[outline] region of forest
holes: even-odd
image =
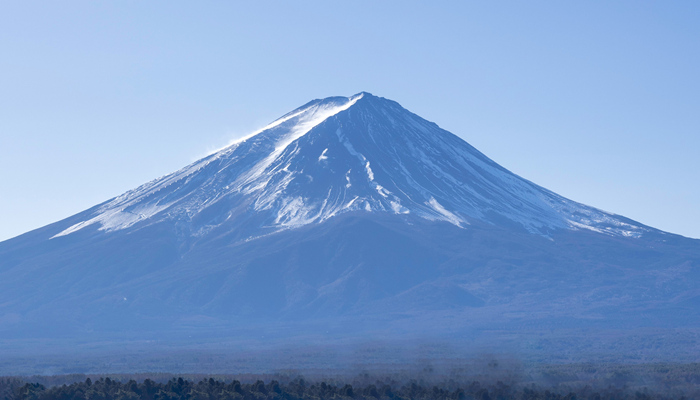
[[[605,388],[597,388],[587,385],[575,388],[566,386],[546,387],[535,384],[523,385],[500,382],[485,384],[476,381],[466,384],[447,381],[437,385],[415,380],[410,380],[402,383],[388,378],[367,384],[367,378],[350,383],[334,382],[311,382],[299,376],[283,384],[273,379],[266,382],[260,379],[246,383],[237,379],[207,378],[196,380],[179,377],[160,382],[147,378],[137,382],[136,375],[127,380],[124,375],[118,378],[102,377],[93,380],[90,376],[83,381],[65,383],[76,377],[42,377],[37,379],[13,377],[0,378],[0,400],[62,400],[81,399],[104,400],[187,400],[191,399],[290,400],[323,400],[327,399],[348,400],[488,400],[581,399],[600,400],[691,399],[700,393],[664,393],[645,388],[618,387],[611,385]]]

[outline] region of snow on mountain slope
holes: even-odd
[[[471,220],[478,220],[497,225],[515,224],[530,232],[546,236],[556,229],[578,230],[583,229],[614,236],[638,237],[651,229],[624,218],[571,201],[536,185],[504,169],[458,137],[404,109],[397,103],[364,92],[350,97],[334,97],[313,101],[289,113],[262,129],[201,160],[174,173],[155,180],[109,201],[101,206],[84,220],[56,233],[53,238],[69,235],[90,226],[109,232],[169,221],[186,228],[188,233],[197,237],[223,226],[246,231],[243,236],[251,238],[277,231],[322,222],[340,214],[351,212],[377,212],[395,214],[410,214],[430,220],[441,220],[467,230]]]

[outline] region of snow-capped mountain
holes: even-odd
[[[225,223],[244,224],[255,214],[258,221],[250,236],[326,221],[334,216],[353,211],[416,215],[424,219],[445,221],[465,229],[473,219],[495,223],[505,220],[513,222],[534,233],[546,234],[556,229],[586,229],[607,234],[638,237],[650,229],[625,219],[563,198],[511,173],[489,159],[458,137],[404,109],[397,103],[364,92],[347,98],[335,97],[313,101],[285,115],[259,131],[179,171],[151,182],[114,199],[101,206],[83,220],[58,233],[54,237],[64,236],[90,226],[109,232],[167,220],[188,224],[192,235],[200,236]]]
[[[522,346],[552,355],[555,329],[587,329],[574,342],[584,346],[603,332],[616,332],[629,351],[656,354],[700,354],[700,346],[678,350],[666,331],[684,329],[699,338],[700,241],[684,238],[566,199],[506,170],[456,136],[402,108],[398,103],[363,92],[350,97],[335,97],[311,101],[256,132],[184,168],[64,220],[0,243],[0,336],[17,348],[48,338],[62,345],[101,343],[113,350],[130,341],[158,339],[166,345],[227,338],[230,342],[263,335],[283,341],[324,332],[324,338],[433,337],[476,340],[482,331],[489,341],[530,331]]]

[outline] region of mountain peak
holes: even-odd
[[[61,237],[91,226],[97,226],[99,231],[112,231],[171,221],[186,227],[188,234],[200,236],[219,229],[234,229],[246,238],[325,221],[338,215],[350,212],[377,212],[398,215],[408,214],[432,221],[443,221],[464,229],[474,220],[490,224],[519,226],[529,232],[546,235],[557,229],[585,229],[609,235],[639,236],[649,228],[617,216],[573,202],[544,189],[504,169],[458,137],[408,111],[393,101],[361,92],[349,97],[332,97],[311,101],[225,148],[181,170],[142,186],[110,201],[87,213],[86,218],[56,233],[54,237]]]

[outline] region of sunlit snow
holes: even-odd
[[[411,215],[435,221],[444,221],[464,229],[472,219],[498,224],[490,217],[496,215],[519,224],[528,231],[546,236],[553,229],[586,229],[600,234],[640,237],[648,228],[631,224],[615,215],[565,199],[502,168],[454,135],[384,99],[362,93],[348,98],[337,97],[313,101],[219,151],[170,175],[157,179],[107,202],[79,222],[58,233],[53,237],[65,236],[95,224],[103,231],[114,231],[168,220],[198,224],[190,229],[192,235],[203,235],[223,224],[242,224],[254,215],[262,228],[271,232],[322,222],[347,212],[370,212]]]

